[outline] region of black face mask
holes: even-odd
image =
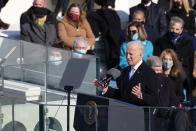
[[[141,3],[144,4],[148,4],[151,0],[142,0]]]
[[[47,9],[46,8],[38,7],[33,7],[32,10],[33,8],[33,13],[36,17],[37,18],[41,18],[46,15],[47,15]]]
[[[180,2],[174,2],[173,5],[173,7],[178,9],[181,5]]]

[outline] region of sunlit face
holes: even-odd
[[[182,25],[181,23],[175,23],[174,25],[170,26],[170,32],[174,32],[180,34],[181,34],[183,30]]]
[[[77,7],[73,7],[70,9],[70,13],[74,13],[75,14],[80,15],[80,9]]]
[[[145,20],[144,15],[140,13],[136,13],[138,14],[134,14],[133,19],[133,21],[142,22],[146,21]]]
[[[139,63],[140,60],[142,60],[142,54],[138,48],[138,46],[137,46],[133,43],[131,44],[129,44],[126,49],[126,55],[127,61],[130,66],[134,66]]]
[[[152,66],[152,68],[155,72],[155,73],[159,74],[157,73],[162,73],[163,69],[162,71],[162,66]]]
[[[33,5],[35,7],[45,7],[45,1],[43,0],[34,0]]]
[[[173,61],[173,60],[170,54],[166,54],[163,58],[163,61]]]
[[[130,26],[129,28],[129,32],[132,34],[138,33],[137,27],[135,26]]]

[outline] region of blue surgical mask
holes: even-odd
[[[131,40],[135,41],[139,39],[139,35],[140,34],[136,33],[132,35],[131,36]]]
[[[173,65],[173,61],[169,60],[164,60],[163,63],[163,69],[166,70],[171,69]]]
[[[75,51],[73,53],[73,57],[76,58],[82,58],[84,55],[85,54]]]
[[[86,54],[87,50],[81,49],[79,50],[75,50],[75,52],[83,54]]]
[[[63,58],[59,57],[50,56],[48,59],[48,61],[52,63],[52,64],[57,66],[61,64],[62,63],[62,59]]]

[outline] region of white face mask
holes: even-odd
[[[173,65],[173,61],[169,60],[164,60],[163,63],[163,68],[166,70],[171,69]]]
[[[135,41],[138,40],[139,36],[139,35],[140,34],[136,33],[132,35],[131,38],[134,42]]]
[[[59,57],[50,56],[48,59],[48,61],[52,63],[52,64],[57,66],[61,64],[62,63],[62,59],[63,58]]]
[[[87,50],[81,49],[79,50],[75,50],[75,52],[83,54],[86,54]]]

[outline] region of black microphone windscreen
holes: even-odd
[[[121,71],[115,68],[112,68],[105,73],[107,74],[105,75],[110,76],[115,80],[121,75]]]

